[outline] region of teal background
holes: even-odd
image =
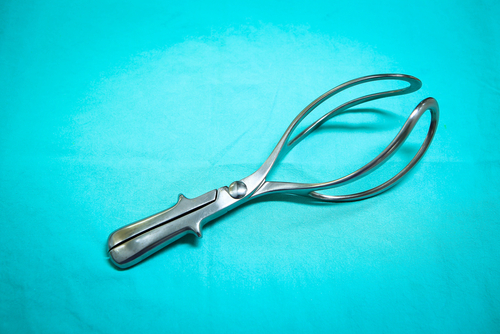
[[[187,333],[500,333],[500,212],[499,197],[500,6],[498,1],[241,2],[77,1],[1,1],[0,6],[0,255],[0,333],[142,333],[146,332]],[[440,102],[441,117],[437,134],[425,158],[400,185],[377,197],[360,202],[322,205],[284,197],[263,199],[240,208],[205,226],[203,240],[190,235],[130,270],[119,271],[109,263],[105,250],[106,238],[114,229],[174,205],[180,192],[191,198],[249,175],[263,162],[295,115],[312,100],[334,86],[363,75],[399,71],[422,79],[424,87],[414,94],[370,103],[365,111],[336,118],[298,145],[271,175],[274,180],[318,182],[340,177],[369,161],[386,146],[419,100],[432,95]],[[429,118],[425,116],[402,150],[378,172],[346,190],[365,189],[384,180],[407,163],[424,137]],[[333,101],[330,105],[370,91],[362,87]],[[312,114],[309,121],[327,111],[326,107]]]

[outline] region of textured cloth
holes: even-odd
[[[2,228],[0,247],[0,332],[5,333],[296,333],[497,333],[500,329],[500,134],[498,130],[500,91],[500,3],[496,1],[348,2],[213,2],[183,3],[144,1],[129,3],[108,1],[44,2],[3,1],[0,7],[0,220]],[[203,240],[190,235],[129,270],[117,270],[108,260],[105,245],[111,231],[174,205],[180,192],[190,199],[255,172],[269,154],[291,121],[307,104],[326,91],[350,79],[377,73],[405,73],[421,78],[424,87],[414,94],[371,102],[358,111],[331,120],[292,150],[270,175],[272,181],[322,182],[346,175],[371,160],[390,142],[418,102],[431,95],[441,106],[440,124],[432,145],[420,164],[398,186],[379,196],[356,203],[320,204],[284,196],[256,200],[225,215],[203,228]],[[377,172],[354,184],[326,192],[332,194],[363,190],[386,180],[410,160],[425,136],[430,117],[426,114],[401,150]],[[302,129],[333,107],[352,98],[397,84],[374,83],[345,92],[319,108],[300,125]]]

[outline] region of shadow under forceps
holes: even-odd
[[[393,186],[418,163],[430,145],[436,131],[439,117],[439,108],[436,100],[429,97],[420,102],[410,115],[397,135],[383,151],[366,165],[346,176],[329,182],[309,184],[305,183],[275,182],[267,181],[266,177],[277,161],[282,158],[296,145],[308,135],[328,120],[350,108],[369,101],[387,97],[408,94],[416,91],[423,85],[416,77],[399,74],[383,74],[368,76],[352,80],[334,88],[319,97],[307,106],[292,122],[268,158],[257,171],[241,180],[208,192],[194,199],[187,199],[181,194],[177,203],[171,208],[117,230],[110,235],[108,241],[108,250],[112,263],[121,268],[127,268],[139,262],[169,244],[189,233],[202,237],[201,230],[204,224],[254,198],[269,194],[281,193],[312,197],[317,200],[329,202],[351,201],[363,199],[377,195]],[[395,153],[405,141],[420,118],[428,109],[431,114],[431,121],[425,140],[412,160],[398,173],[389,180],[374,188],[354,194],[332,196],[320,193],[317,191],[341,186],[362,178],[379,167]],[[343,104],[327,113],[299,134],[290,139],[291,135],[302,120],[313,110],[332,96],[351,87],[365,83],[383,80],[404,81],[410,85],[404,88],[377,93],[360,97]]]

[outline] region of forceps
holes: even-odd
[[[381,74],[362,77],[342,84],[325,93],[309,104],[291,123],[268,158],[256,172],[240,180],[215,190],[210,191],[194,199],[189,199],[180,194],[177,203],[171,208],[119,229],[110,235],[108,241],[108,251],[112,262],[119,268],[127,268],[136,264],[176,240],[189,233],[202,237],[203,225],[246,202],[260,196],[279,193],[311,197],[319,201],[336,202],[360,200],[377,195],[393,186],[418,163],[430,145],[436,131],[439,117],[439,109],[437,101],[430,97],[420,102],[410,115],[397,135],[381,153],[363,167],[343,177],[329,182],[317,183],[267,182],[266,177],[275,164],[303,139],[331,118],[340,114],[348,109],[366,102],[382,98],[412,93],[421,88],[421,81],[412,76],[400,74]],[[425,140],[411,161],[399,172],[389,180],[371,189],[357,193],[335,196],[323,194],[317,191],[341,186],[355,181],[367,175],[379,167],[393,155],[405,141],[420,118],[428,109],[431,114],[431,120]],[[370,82],[383,80],[402,81],[410,84],[404,88],[370,94],[351,100],[328,112],[307,128],[291,139],[292,134],[302,120],[314,109],[331,97],[351,87]]]

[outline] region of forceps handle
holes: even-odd
[[[113,263],[120,268],[127,268],[139,262],[153,253],[173,242],[185,235],[191,233],[201,237],[201,232],[199,222],[202,220],[194,214],[198,210],[214,202],[217,196],[217,190],[213,190],[194,199],[188,199],[181,194],[177,203],[171,208],[114,231],[108,238],[108,252]]]

